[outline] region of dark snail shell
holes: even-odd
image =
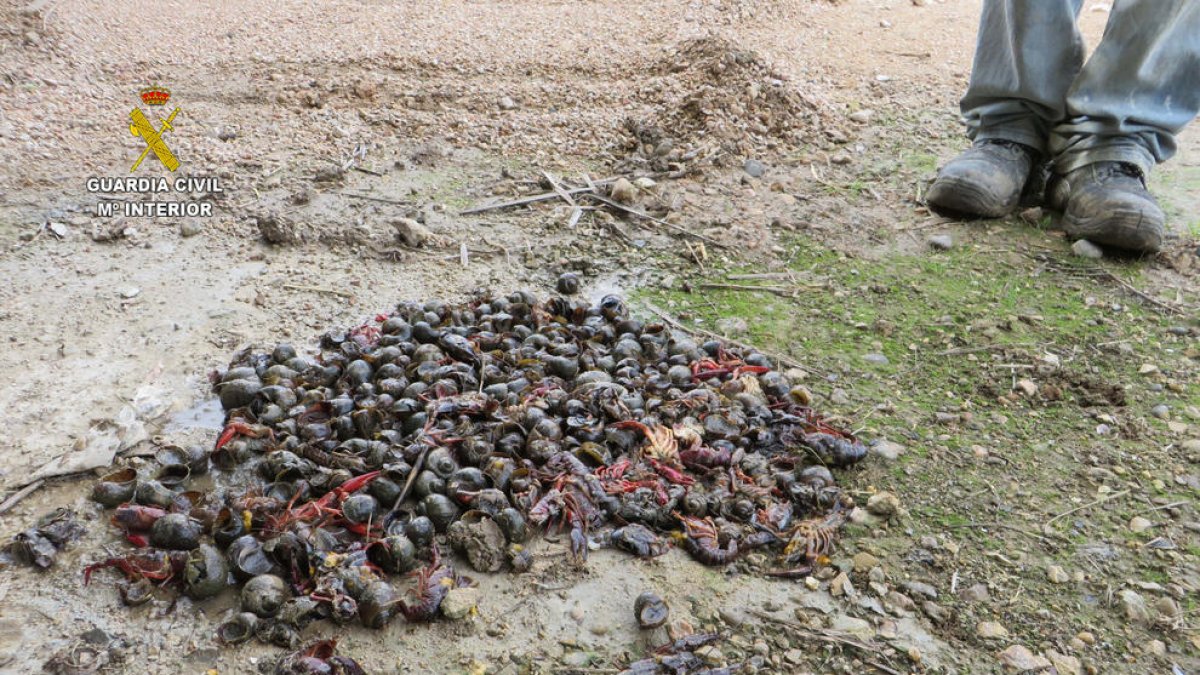
[[[135,499],[137,503],[155,506],[162,508],[169,508],[174,501],[175,493],[157,480],[149,480],[138,482],[135,493]]]
[[[286,623],[259,621],[255,633],[256,637],[263,642],[287,649],[297,649],[301,643],[300,635],[296,628]],[[318,670],[314,673],[332,672]]]
[[[197,547],[203,531],[201,524],[186,514],[176,513],[170,513],[157,519],[151,528],[150,537],[150,542],[154,547],[176,550],[191,550]]]
[[[443,447],[438,447],[430,451],[427,456],[426,463],[427,468],[442,479],[447,479],[459,468],[457,463],[451,455],[448,449]]]
[[[394,574],[404,574],[416,568],[418,564],[416,546],[408,537],[402,534],[392,534],[377,542],[370,549],[371,560],[388,572]]]
[[[153,597],[154,585],[148,578],[143,577],[133,581],[125,580],[118,583],[117,587],[119,596],[123,604],[127,606],[138,606],[147,602]]]
[[[475,494],[487,486],[487,479],[481,470],[475,467],[464,467],[454,472],[446,482],[446,494],[460,503],[468,503]]]
[[[252,535],[244,535],[232,541],[228,546],[227,554],[230,568],[239,581],[245,581],[257,576],[270,573],[275,569],[273,562],[269,559],[263,550],[262,543]]]
[[[353,494],[342,503],[342,513],[345,518],[352,523],[366,523],[376,518],[379,510],[379,503],[376,498],[368,494]]]
[[[413,484],[413,491],[417,497],[422,498],[432,494],[444,494],[446,489],[445,481],[431,470],[425,470],[418,474]]]
[[[262,618],[272,618],[292,596],[291,591],[287,584],[281,577],[270,574],[263,574],[250,579],[243,587],[240,595],[242,607],[245,611],[251,612]]]
[[[236,615],[231,619],[219,625],[217,629],[217,638],[223,645],[234,645],[243,643],[255,636],[259,618],[255,614],[248,612],[243,612]]]
[[[652,592],[644,592],[635,599],[634,612],[639,625],[643,629],[652,629],[663,625],[669,619],[669,607],[661,597]]]
[[[519,511],[514,508],[509,507],[501,510],[494,517],[495,522],[498,524],[509,542],[514,543],[523,543],[528,537],[528,531],[524,517]]]
[[[169,489],[176,489],[183,485],[191,476],[191,470],[187,464],[167,464],[161,466],[156,474],[156,480]]]
[[[420,506],[422,510],[432,523],[435,529],[440,533],[444,533],[450,524],[458,517],[460,510],[447,496],[439,494],[430,494],[422,500]]]
[[[126,468],[103,476],[93,487],[92,499],[105,507],[112,508],[133,499],[137,486],[137,471],[131,468]]]
[[[217,594],[225,587],[229,571],[225,556],[214,546],[203,544],[190,552],[184,570],[185,591],[190,598],[197,599],[202,599],[211,597]]]
[[[175,445],[163,445],[155,454],[156,461],[162,466],[175,465],[183,465],[187,466],[191,475],[202,475],[208,471],[209,455],[202,447],[196,446],[183,447]]]
[[[379,580],[368,585],[358,606],[358,613],[364,626],[376,629],[384,627],[394,617],[398,610],[399,596],[393,587],[385,581]]]
[[[245,528],[244,521],[241,515],[234,512],[228,508],[222,508],[217,514],[211,528],[213,538],[219,547],[227,547],[235,540],[245,534]]]
[[[813,465],[804,468],[799,473],[796,480],[801,483],[817,489],[829,487],[834,485],[834,479],[829,469],[824,466],[818,465]]]
[[[436,531],[436,529],[431,519],[426,516],[418,516],[411,519],[405,526],[405,534],[418,549],[425,549],[429,547],[433,541]]]
[[[320,617],[321,603],[317,600],[307,596],[300,596],[288,600],[278,612],[276,620],[298,628],[302,628]]]
[[[228,411],[233,409],[247,407],[253,403],[257,394],[262,389],[262,382],[256,378],[254,379],[236,379],[220,383],[216,388],[223,408]]]

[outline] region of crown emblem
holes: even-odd
[[[162,87],[153,86],[144,88],[140,91],[140,96],[144,103],[151,106],[161,106],[167,103],[171,95],[169,89]]]

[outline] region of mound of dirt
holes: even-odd
[[[655,161],[674,155],[683,159],[724,156],[744,157],[782,146],[790,146],[829,129],[828,112],[831,107],[822,100],[802,91],[773,69],[754,51],[743,49],[721,37],[709,36],[685,41],[678,45],[653,68],[654,77],[651,84],[642,90],[644,105],[650,110],[640,115],[627,118],[624,124],[630,136],[623,149]]]

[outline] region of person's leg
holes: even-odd
[[[1016,142],[1045,154],[1050,130],[1065,117],[1066,97],[1083,64],[1084,45],[1075,22],[1084,0],[985,0],[968,91],[959,104],[973,140],[1004,140]]]
[[[1116,0],[1102,40],[1067,95],[1065,120],[1053,129],[1050,139],[1055,173],[1061,177],[1054,192],[1055,205],[1064,211],[1063,227],[1069,235],[1132,250],[1153,251],[1159,249],[1166,216],[1145,188],[1145,179],[1152,167],[1175,154],[1175,137],[1200,111],[1200,3],[1193,0]]]
[[[1200,3],[1189,0],[1116,0],[1103,38],[1067,94],[1064,120],[1053,129],[1050,139],[1056,173],[1065,174],[1084,165],[1105,161],[1127,162],[1136,166],[1145,174],[1175,153],[1175,137],[1200,111]]]
[[[1083,0],[985,0],[969,87],[960,104],[973,146],[943,167],[925,198],[931,208],[947,215],[997,217],[1010,213],[1018,204],[1034,167],[1047,151],[1048,131],[1064,117],[1066,95],[1083,61],[1083,44],[1075,23]]]

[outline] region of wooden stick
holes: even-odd
[[[45,483],[45,479],[40,479],[24,487],[9,497],[2,503],[0,503],[0,514],[4,514],[10,510],[18,503],[26,497],[43,486]]]
[[[548,181],[553,191],[559,195],[564,201],[574,209],[578,208],[576,203],[569,193],[562,188],[552,174],[543,170],[541,173]]]
[[[337,194],[349,197],[366,200],[390,204],[408,206],[415,204],[411,201],[398,200],[359,194],[343,191],[333,191]]]
[[[467,215],[529,204],[561,198],[557,192],[553,191],[539,194],[508,201],[485,205],[477,206],[461,211],[457,215]],[[564,191],[570,195],[583,194],[591,191],[595,188],[589,187],[572,188]],[[616,178],[599,181],[594,185],[603,185],[613,182]]]
[[[696,238],[723,249],[729,249],[726,245],[716,240],[701,234],[693,232],[682,227],[650,215],[641,211],[594,193],[584,192],[582,195],[600,202],[611,207],[651,221],[688,236]]]
[[[1005,529],[1016,532],[1048,542],[1051,540],[1045,536],[1029,530],[999,522],[982,523],[980,522],[969,522],[967,523],[954,524],[942,526],[948,529],[973,528],[998,528]]]
[[[426,457],[432,446],[427,444],[424,448],[414,464],[412,470],[391,510],[394,512],[399,508],[406,498],[417,476],[423,468]]]
[[[769,286],[734,284],[713,283],[702,283],[699,287],[709,289],[739,290],[742,291],[761,291],[775,294],[784,297],[792,298],[796,297],[801,290],[816,290],[828,288],[826,286],[814,284],[798,284],[792,287],[780,286]]]
[[[1129,493],[1131,489],[1127,489],[1120,492],[1114,493],[1080,506],[1069,510],[1053,518],[1046,523],[1047,526],[1066,516],[1087,508],[1115,499],[1119,498]]]
[[[282,284],[281,286],[286,289],[326,293],[348,298],[353,296],[352,293],[335,289],[322,287],[293,284]]]
[[[789,272],[776,272],[774,273],[759,273],[737,274],[727,274],[726,278],[732,280],[791,280],[795,277]]]
[[[1183,310],[1176,306],[1159,300],[1138,289],[1129,283],[1107,270],[1099,270],[1102,272],[1101,276],[1115,283],[1130,293],[1140,298],[1146,302],[1159,309],[1174,315],[1179,315],[1183,314]]]
[[[653,313],[675,328],[694,335],[699,335],[726,342],[744,349],[758,352],[781,364],[791,367],[812,370],[802,365],[796,360],[786,356],[765,351],[754,346],[704,329],[686,326],[652,304],[647,302],[645,306]]]

